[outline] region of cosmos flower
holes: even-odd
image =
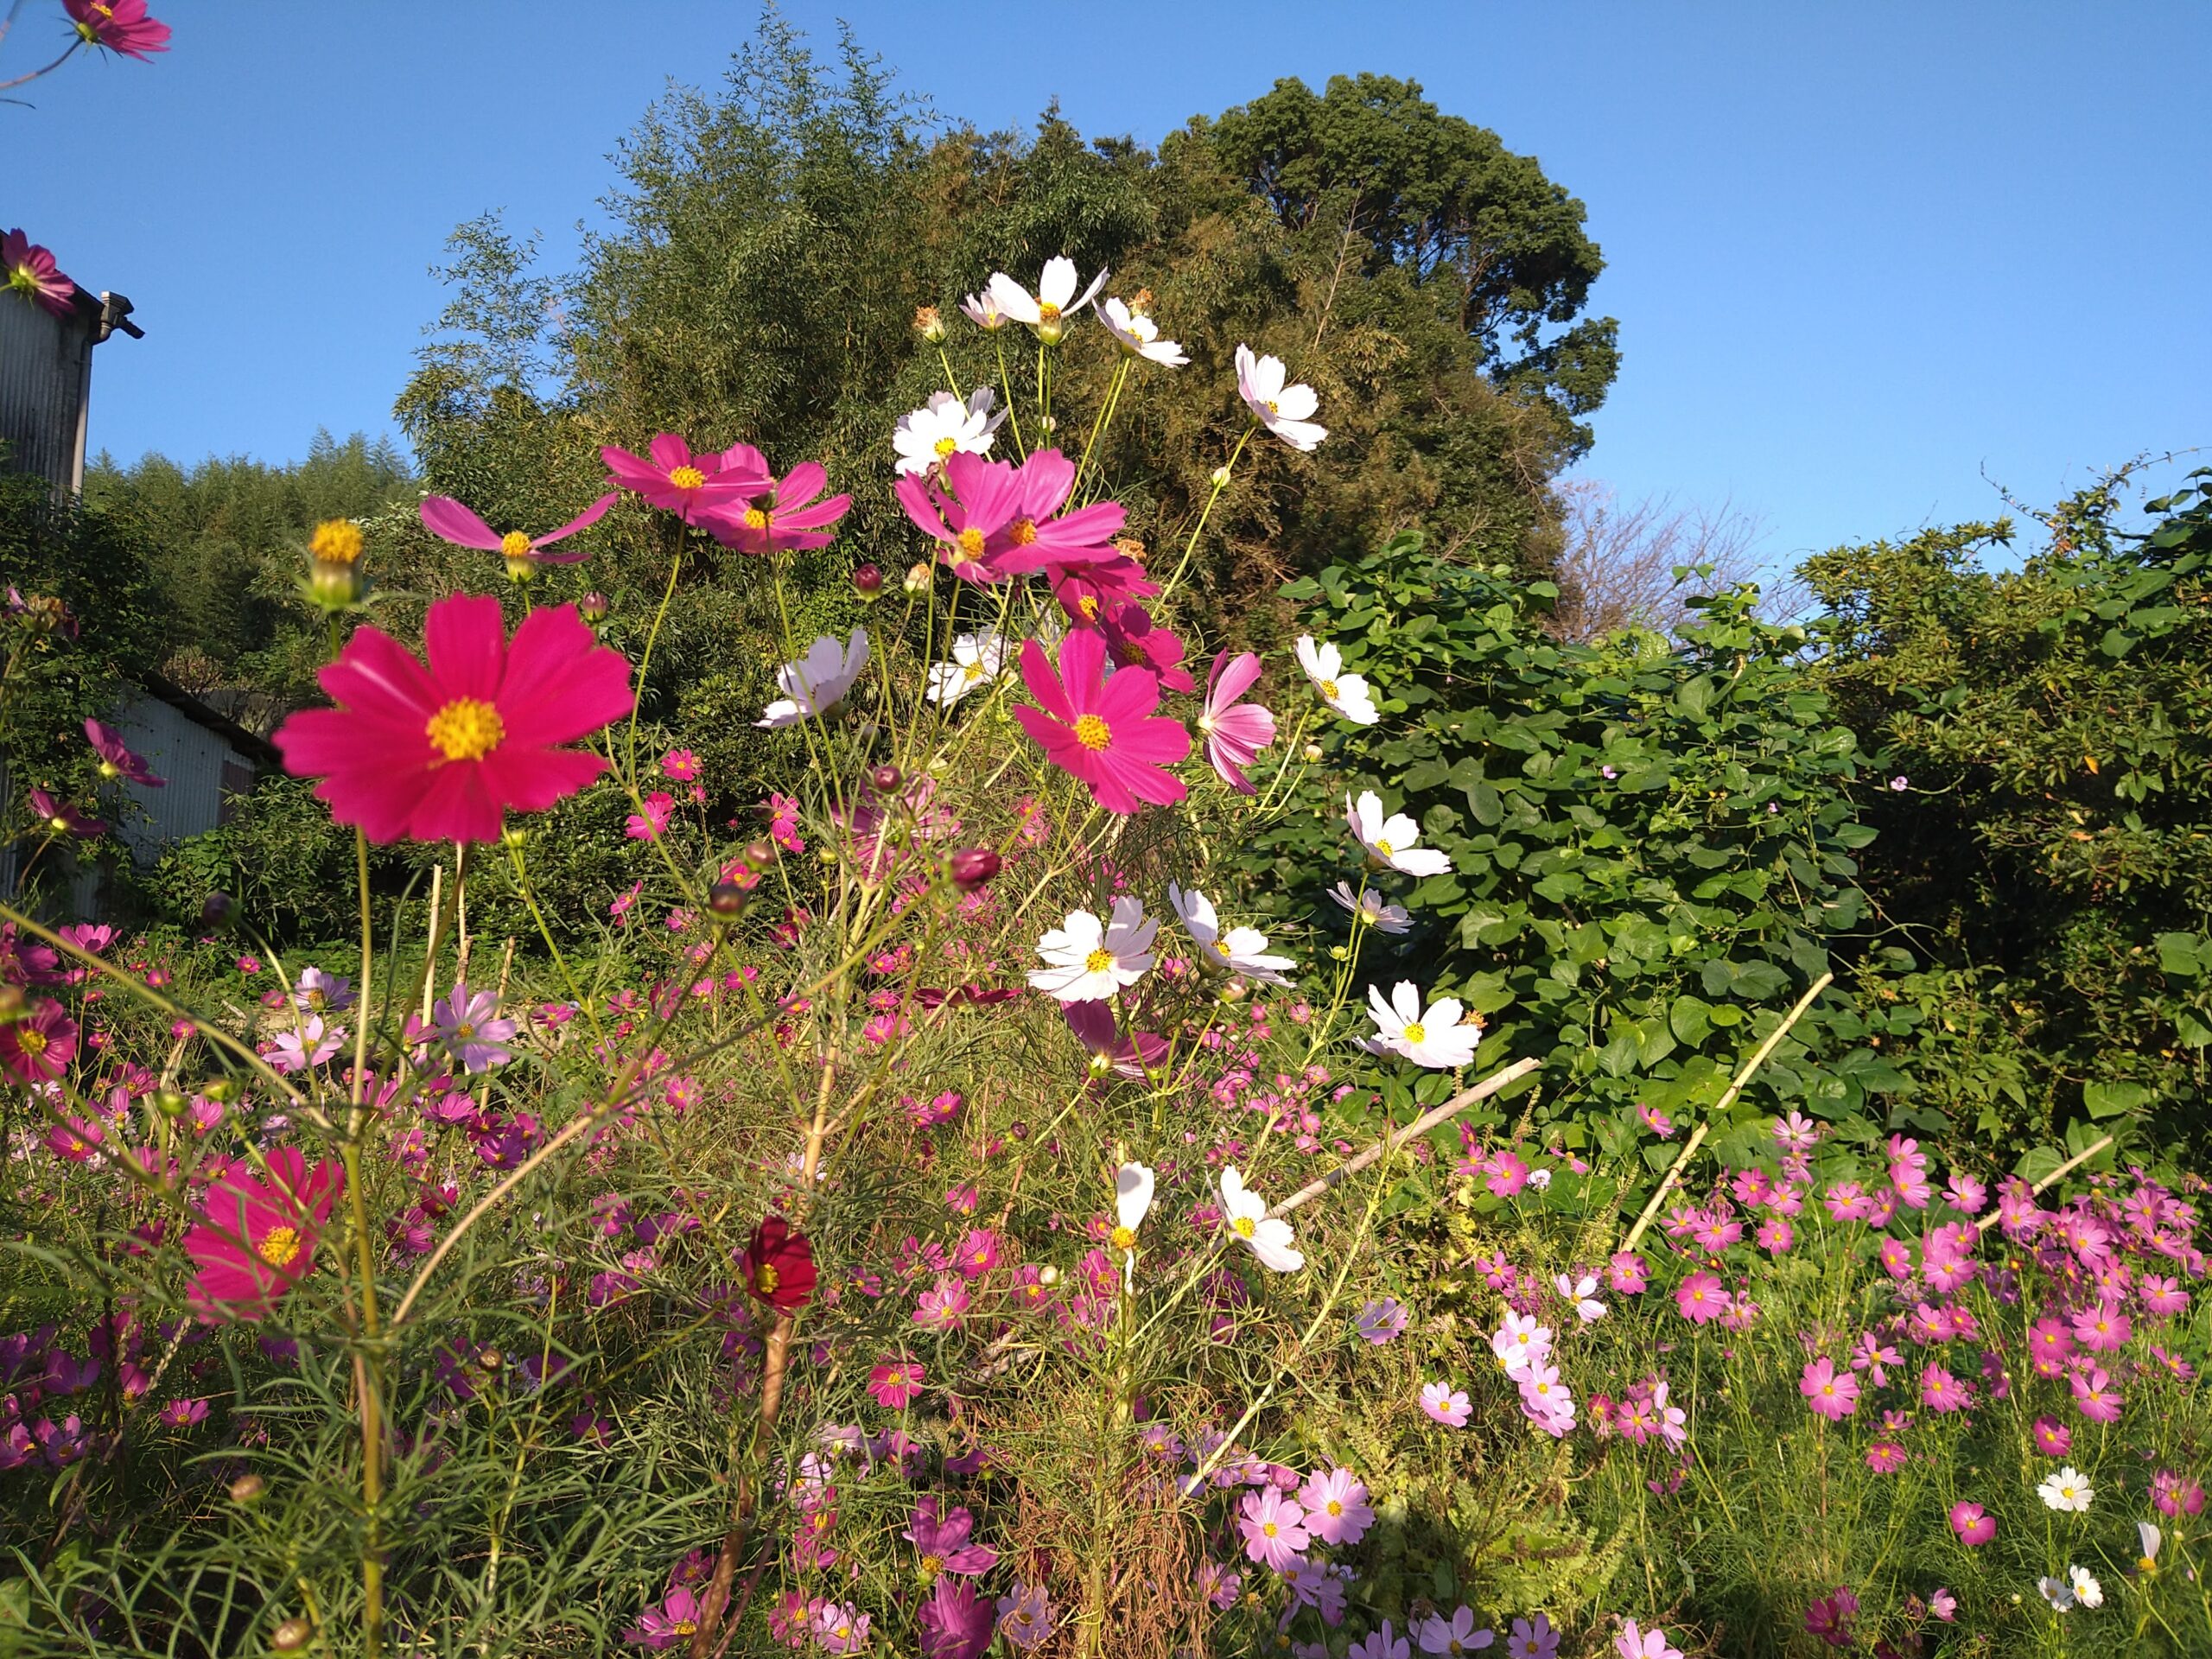
[[[41,999],[22,1017],[0,1026],[0,1066],[16,1082],[28,1084],[56,1080],[64,1075],[79,1046],[79,1028],[58,1002]]]
[[[1327,1545],[1350,1547],[1357,1545],[1375,1522],[1375,1513],[1369,1503],[1367,1487],[1347,1469],[1338,1468],[1325,1473],[1317,1470],[1307,1477],[1298,1493],[1309,1532]]]
[[[753,556],[781,551],[813,550],[827,545],[835,537],[831,528],[849,511],[852,497],[847,493],[822,499],[827,487],[826,469],[817,462],[802,463],[779,480],[767,474],[765,458],[750,446],[740,445],[725,453],[725,463],[751,473],[756,467],[763,480],[760,488],[708,505],[698,512],[697,520],[720,543]]]
[[[735,1262],[747,1293],[784,1314],[802,1309],[810,1299],[818,1278],[809,1240],[791,1230],[782,1217],[771,1214],[758,1224],[748,1243]]]
[[[688,522],[698,522],[702,516],[766,492],[771,482],[755,449],[742,445],[727,455],[709,452],[695,454],[684,437],[664,432],[652,440],[645,458],[613,445],[602,447],[601,456],[615,484],[637,494],[651,506],[677,513]]]
[[[1163,689],[1187,693],[1196,689],[1191,674],[1180,665],[1185,649],[1181,639],[1171,630],[1158,626],[1141,601],[1131,601],[1117,607],[1102,606],[1093,623],[1107,645],[1109,657],[1117,667],[1140,667],[1158,674]]]
[[[1153,966],[1152,945],[1160,924],[1145,917],[1141,902],[1131,895],[1116,898],[1108,924],[1086,911],[1070,912],[1060,928],[1049,931],[1039,940],[1038,950],[1048,966],[1028,973],[1029,983],[1065,1004],[1103,1001],[1141,979]]]
[[[785,696],[766,706],[756,727],[772,729],[788,728],[808,717],[817,717],[836,706],[851,690],[868,664],[871,645],[865,627],[855,627],[842,645],[830,636],[817,637],[799,661],[779,666],[776,681]]]
[[[1255,356],[1249,346],[1240,344],[1235,355],[1238,392],[1255,419],[1265,429],[1298,452],[1311,453],[1328,436],[1327,429],[1308,419],[1318,409],[1318,397],[1308,385],[1287,384],[1285,364],[1273,355]]]
[[[577,517],[553,531],[534,537],[523,531],[495,532],[481,517],[454,499],[435,495],[423,499],[418,512],[423,526],[442,539],[462,548],[500,553],[507,562],[510,575],[527,574],[530,567],[540,563],[575,563],[588,556],[588,550],[546,553],[545,549],[595,524],[615,503],[619,493],[610,492],[601,496]]]
[[[1359,725],[1373,725],[1380,716],[1365,678],[1358,674],[1343,671],[1341,652],[1333,641],[1317,645],[1311,636],[1299,636],[1294,652],[1304,672],[1326,705],[1345,720]]]
[[[1847,1369],[1839,1372],[1832,1361],[1824,1357],[1808,1362],[1801,1377],[1800,1389],[1812,1411],[1834,1422],[1854,1414],[1861,1388],[1855,1376]]]
[[[1962,1500],[1953,1504],[1948,1514],[1948,1523],[1961,1543],[1970,1548],[1980,1547],[1994,1538],[1997,1529],[1996,1520],[1980,1504]]]
[[[993,410],[996,397],[990,387],[977,388],[964,403],[950,391],[933,392],[926,406],[900,416],[893,435],[897,474],[925,475],[931,467],[943,464],[956,454],[988,454],[996,430],[1007,417],[1007,410]]]
[[[315,1014],[342,1012],[352,1006],[353,1000],[349,978],[327,973],[318,967],[311,966],[302,969],[295,982],[292,1001],[302,1011]]]
[[[75,283],[60,270],[49,250],[32,243],[19,227],[0,234],[0,288],[22,295],[26,300],[58,316],[67,316],[71,311]]]
[[[2094,1490],[2082,1475],[2068,1464],[2039,1484],[2037,1490],[2044,1504],[2054,1511],[2082,1513],[2088,1510],[2094,1495]]]
[[[1465,1391],[1454,1389],[1446,1382],[1434,1382],[1424,1385],[1420,1392],[1419,1400],[1421,1410],[1433,1421],[1444,1427],[1464,1427],[1469,1420],[1470,1401]]]
[[[696,1593],[687,1586],[678,1586],[671,1589],[663,1600],[643,1610],[636,1624],[623,1633],[626,1643],[657,1650],[668,1649],[687,1640],[696,1631],[699,1609]]]
[[[1394,1299],[1387,1297],[1365,1302],[1355,1318],[1355,1326],[1361,1338],[1372,1344],[1380,1345],[1395,1339],[1408,1326],[1408,1314],[1404,1306]]]
[[[202,1220],[187,1233],[183,1247],[195,1270],[188,1295],[200,1319],[267,1319],[276,1303],[313,1270],[315,1245],[346,1184],[342,1167],[335,1160],[323,1160],[310,1171],[297,1148],[280,1147],[267,1154],[265,1178],[244,1160],[234,1163],[209,1188],[200,1205]]]
[[[518,1028],[516,1020],[498,1017],[499,1000],[495,993],[480,991],[472,994],[465,983],[456,982],[448,997],[436,1005],[435,1026],[438,1036],[467,1073],[477,1076],[512,1059],[512,1052],[505,1045],[514,1037]]]
[[[1428,1069],[1457,1070],[1471,1064],[1483,1035],[1480,1020],[1463,1024],[1464,1006],[1457,998],[1440,998],[1423,1010],[1420,989],[1410,982],[1399,982],[1386,1002],[1379,987],[1370,985],[1369,1001],[1377,1034],[1363,1041],[1371,1052],[1393,1053]]]
[[[1552,1627],[1547,1615],[1540,1611],[1533,1618],[1516,1618],[1512,1622],[1507,1642],[1508,1659],[1556,1659],[1560,1641],[1559,1634]]]
[[[284,1075],[293,1074],[326,1064],[339,1053],[347,1034],[341,1028],[326,1031],[324,1020],[314,1015],[302,1025],[280,1032],[266,1058],[272,1069]]]
[[[507,641],[497,599],[455,594],[433,603],[425,620],[427,667],[380,629],[356,630],[338,660],[321,671],[321,685],[340,706],[295,713],[274,737],[292,774],[321,779],[314,790],[338,823],[359,826],[370,840],[487,842],[499,838],[505,810],[542,810],[596,779],[607,763],[599,756],[561,747],[587,736],[633,708],[626,660],[598,643],[571,606],[533,611]]]
[[[118,779],[148,787],[164,787],[166,780],[152,773],[145,760],[130,751],[119,734],[96,719],[87,718],[83,726],[86,739],[100,759],[100,771],[104,778]]]
[[[918,1362],[887,1358],[870,1368],[868,1389],[878,1404],[887,1409],[902,1409],[921,1393],[925,1376],[924,1366]]]
[[[985,291],[1000,315],[1028,326],[1043,344],[1057,344],[1071,318],[1091,302],[1110,274],[1102,268],[1078,298],[1078,278],[1074,262],[1064,256],[1056,256],[1045,263],[1034,295],[1003,272],[994,272]]]
[[[1404,813],[1385,816],[1378,795],[1368,790],[1354,799],[1348,793],[1345,798],[1345,822],[1368,855],[1389,868],[1421,879],[1444,874],[1452,868],[1450,855],[1438,849],[1418,847],[1419,830],[1411,817]]]
[[[93,46],[143,60],[150,60],[150,54],[167,50],[172,32],[168,26],[148,16],[147,0],[64,0],[64,6],[80,39]]]
[[[953,639],[950,660],[932,664],[927,677],[925,696],[929,702],[948,707],[1003,675],[1008,664],[1009,654],[1007,639],[993,629],[978,633],[963,633]]]
[[[83,839],[94,839],[106,831],[106,822],[87,816],[73,804],[35,785],[28,791],[32,817],[40,823],[48,834],[57,836],[67,835]]]
[[[1296,965],[1291,958],[1267,954],[1268,938],[1248,925],[1223,931],[1212,900],[1196,888],[1186,891],[1171,880],[1168,890],[1169,902],[1198,950],[1202,963],[1257,982],[1279,986],[1288,984],[1282,971]]]
[[[1185,366],[1190,359],[1177,342],[1160,338],[1158,327],[1149,316],[1116,297],[1109,297],[1101,303],[1096,314],[1124,353],[1171,368]]]
[[[1409,912],[1401,906],[1384,902],[1380,893],[1372,889],[1364,888],[1356,895],[1347,881],[1340,880],[1328,895],[1338,905],[1365,925],[1389,935],[1402,935],[1409,931],[1412,918]]]
[[[1245,1541],[1246,1553],[1257,1563],[1280,1573],[1294,1556],[1302,1555],[1311,1543],[1304,1510],[1298,1502],[1270,1485],[1245,1495],[1240,1503],[1237,1526]]]
[[[1648,1630],[1642,1630],[1635,1619],[1627,1619],[1615,1641],[1615,1650],[1621,1659],[1684,1659],[1681,1652],[1669,1642],[1662,1630],[1656,1628]]]
[[[1226,651],[1218,653],[1210,671],[1204,705],[1196,724],[1206,747],[1207,759],[1223,781],[1241,792],[1252,795],[1256,791],[1245,771],[1274,741],[1277,726],[1272,713],[1264,707],[1239,703],[1262,674],[1260,658],[1249,652],[1233,656]]]
[[[1398,1635],[1391,1620],[1386,1618],[1376,1629],[1363,1640],[1352,1643],[1348,1650],[1347,1659],[1412,1659],[1413,1649],[1406,1638]]]
[[[998,1629],[1014,1647],[1025,1651],[1039,1645],[1052,1632],[1053,1622],[1046,1588],[1041,1585],[1016,1585],[1013,1593],[997,1599]]]
[[[933,1581],[940,1573],[972,1577],[988,1572],[999,1560],[997,1550],[970,1541],[974,1522],[972,1513],[963,1505],[942,1512],[940,1501],[935,1494],[924,1494],[918,1498],[910,1523],[901,1535],[913,1544],[921,1558],[920,1569],[925,1581]]]
[[[1169,805],[1184,798],[1185,785],[1164,767],[1187,757],[1191,739],[1179,721],[1155,715],[1160,690],[1158,677],[1145,669],[1126,669],[1106,678],[1105,647],[1096,631],[1078,628],[1062,641],[1057,671],[1035,639],[1024,641],[1020,661],[1024,682],[1039,707],[1015,707],[1013,716],[1052,762],[1086,783],[1099,804],[1113,813],[1135,814],[1143,802]]]
[[[1604,1304],[1594,1298],[1598,1282],[1595,1274],[1586,1274],[1572,1281],[1567,1274],[1555,1275],[1554,1286],[1562,1298],[1573,1304],[1579,1318],[1586,1324],[1605,1318],[1607,1311]]]
[[[1306,1257],[1293,1244],[1293,1230],[1288,1221],[1268,1217],[1264,1200],[1247,1187],[1237,1167],[1231,1164],[1222,1170],[1217,1186],[1225,1223],[1231,1231],[1244,1240],[1262,1265],[1275,1272],[1295,1272],[1304,1268]]]

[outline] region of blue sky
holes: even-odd
[[[1609,263],[1594,305],[1621,320],[1624,363],[1585,471],[1633,498],[1657,493],[1758,515],[1770,557],[1999,510],[1992,480],[2038,502],[2134,454],[2212,442],[2212,221],[2200,199],[2212,162],[2212,102],[2202,95],[2212,13],[2203,3],[1519,4],[1121,4],[790,3],[785,14],[828,48],[839,16],[944,111],[990,127],[1026,124],[1054,95],[1078,127],[1151,141],[1184,119],[1261,93],[1277,78],[1370,70],[1416,78],[1443,108],[1493,128],[1582,199]],[[607,152],[668,80],[711,82],[753,29],[751,3],[411,0],[308,6],[265,0],[156,0],[175,48],[156,64],[78,60],[28,90],[35,109],[0,108],[0,226],[22,224],[87,286],[130,293],[149,337],[100,349],[92,441],[118,454],[299,455],[317,426],[380,432],[442,292],[427,271],[454,222],[499,207],[563,264],[613,175]],[[60,31],[59,0],[32,0],[0,57],[0,78],[29,67]]]

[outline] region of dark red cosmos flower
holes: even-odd
[[[782,1313],[793,1313],[804,1307],[811,1298],[817,1279],[810,1242],[802,1235],[792,1232],[780,1216],[769,1216],[758,1225],[748,1246],[738,1255],[737,1265],[748,1293]]]

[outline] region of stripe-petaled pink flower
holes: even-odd
[[[71,312],[74,283],[60,270],[51,252],[44,246],[32,243],[19,227],[0,233],[0,288],[17,293],[55,315],[67,316]]]
[[[1185,784],[1163,768],[1188,756],[1191,739],[1179,721],[1154,715],[1159,701],[1159,678],[1147,670],[1128,668],[1106,677],[1105,646],[1095,631],[1077,629],[1062,643],[1058,673],[1035,639],[1025,642],[1021,657],[1022,677],[1039,708],[1016,707],[1014,715],[1053,763],[1088,784],[1099,804],[1113,813],[1135,814],[1143,802],[1170,805],[1185,796]]]
[[[721,543],[754,556],[780,550],[819,549],[834,538],[831,528],[849,512],[852,499],[848,493],[821,499],[827,486],[827,471],[819,462],[803,463],[778,480],[769,474],[765,457],[750,445],[737,445],[723,454],[724,466],[759,474],[761,488],[702,510],[698,521]]]
[[[566,747],[632,709],[628,663],[618,653],[599,645],[572,605],[532,612],[508,641],[496,598],[454,594],[432,604],[424,622],[428,666],[380,629],[362,627],[319,678],[339,707],[295,713],[275,736],[293,774],[321,779],[315,790],[339,823],[357,825],[372,841],[488,842],[498,838],[505,810],[541,810],[595,780],[607,764],[601,757]]]
[[[578,516],[556,529],[534,537],[521,531],[498,533],[476,512],[454,499],[441,496],[425,498],[418,512],[422,522],[433,534],[452,543],[467,549],[500,553],[512,567],[538,563],[574,563],[588,556],[588,550],[547,554],[543,550],[596,524],[618,499],[617,492],[602,495]]]
[[[1234,789],[1249,795],[1256,791],[1245,771],[1274,739],[1277,726],[1271,712],[1262,706],[1240,704],[1240,700],[1259,678],[1262,670],[1258,655],[1249,652],[1233,657],[1225,651],[1217,654],[1210,674],[1205,702],[1197,724],[1205,743],[1207,758],[1223,780]]]
[[[646,458],[613,445],[602,447],[601,456],[615,484],[639,495],[650,505],[698,523],[704,514],[765,492],[770,483],[764,467],[757,465],[759,452],[741,444],[725,453],[695,453],[682,435],[663,432],[653,439]]]

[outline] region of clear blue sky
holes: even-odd
[[[1015,5],[790,1],[785,14],[829,48],[840,16],[944,112],[992,127],[1028,123],[1052,96],[1084,130],[1154,139],[1185,118],[1261,93],[1277,78],[1370,70],[1417,78],[1443,108],[1493,128],[1582,199],[1609,263],[1594,304],[1621,320],[1624,363],[1586,470],[1634,497],[1657,491],[1760,514],[1772,556],[1999,510],[1985,474],[2039,501],[2137,452],[2212,442],[2212,219],[2202,201],[2212,164],[2212,4],[1529,3]],[[613,174],[606,155],[668,79],[710,82],[753,29],[750,3],[414,0],[332,5],[254,0],[156,0],[176,41],[158,62],[77,61],[29,90],[35,110],[0,108],[0,226],[21,223],[87,286],[130,293],[149,337],[100,349],[92,440],[119,454],[299,456],[317,425],[380,433],[441,293],[426,271],[455,221],[499,207],[563,263]],[[19,73],[59,34],[59,0],[32,0],[0,60]]]

